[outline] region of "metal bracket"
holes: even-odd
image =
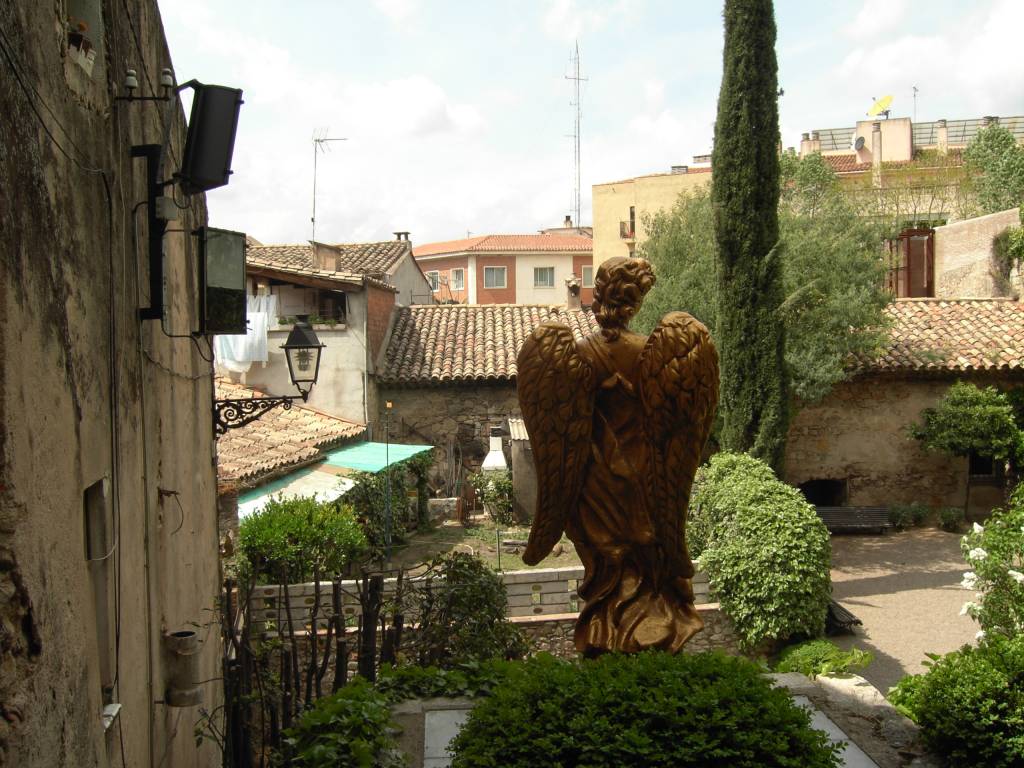
[[[293,401],[305,399],[301,396],[258,397],[239,399],[214,400],[214,431],[216,436],[224,435],[229,429],[240,427],[250,423],[260,418],[267,412],[280,405],[286,410],[291,409]]]

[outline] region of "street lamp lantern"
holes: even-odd
[[[308,320],[308,316],[299,316],[298,321],[290,332],[285,344],[281,347],[285,352],[291,380],[301,394],[303,400],[306,401],[310,390],[317,380],[322,350],[325,346],[318,338]]]
[[[216,435],[223,435],[230,429],[243,426],[259,418],[268,411],[278,406],[290,409],[294,400],[307,401],[311,388],[317,381],[322,350],[326,345],[321,343],[308,321],[308,316],[302,315],[291,330],[285,344],[281,346],[285,353],[291,380],[299,392],[300,396],[271,396],[236,399],[217,399],[214,404],[214,430]]]

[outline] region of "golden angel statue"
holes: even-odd
[[[719,383],[718,356],[705,326],[685,312],[668,313],[648,337],[629,331],[627,326],[656,280],[650,265],[644,259],[614,258],[602,263],[597,273],[592,307],[601,330],[577,342],[568,326],[551,320],[540,325],[525,342],[517,359],[518,396],[533,451],[539,484],[536,513],[523,561],[532,566],[546,557],[564,531],[573,542],[586,570],[577,592],[585,603],[574,630],[578,651],[592,657],[608,651],[635,652],[653,648],[675,653],[704,625],[693,605],[692,568],[685,541],[685,519],[692,483],[716,411]]]

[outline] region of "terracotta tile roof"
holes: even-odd
[[[512,381],[516,374],[516,357],[524,340],[535,327],[545,320],[557,319],[567,323],[578,339],[598,329],[596,321],[590,310],[569,310],[564,307],[545,305],[437,305],[402,307],[398,311],[379,379],[382,383],[399,384],[485,381]]]
[[[891,372],[896,373],[927,372],[1009,371],[1024,375],[1024,303],[1007,299],[901,299],[890,304],[886,311],[893,322],[890,333],[890,342],[876,359],[859,358],[855,367],[862,372]]]
[[[319,267],[314,256],[314,248],[311,244],[279,245],[250,245],[247,249],[246,259],[249,266],[285,273],[306,275],[346,282],[361,283],[365,277],[383,280],[387,274],[410,250],[409,242],[393,240],[372,243],[338,244],[320,244],[321,249],[332,255],[332,269]]]
[[[823,160],[838,174],[866,172],[871,170],[872,162],[858,162],[857,154],[849,153],[850,154],[822,155]],[[962,152],[959,148],[950,148],[943,163],[957,167],[963,163]],[[883,170],[909,166],[912,161],[888,161],[883,163]],[[923,162],[921,158],[915,158],[919,169],[941,167],[936,158],[936,162],[930,165]]]
[[[585,235],[553,234],[528,234],[524,235],[487,235],[464,239],[425,244],[414,248],[412,253],[417,257],[454,253],[497,252],[501,253],[532,252],[591,252],[593,248],[593,239]]]
[[[242,427],[232,429],[217,439],[218,467],[218,479],[248,486],[259,484],[260,479],[277,474],[291,466],[305,464],[317,458],[323,449],[333,447],[364,434],[365,426],[336,417],[306,406],[294,405],[289,410],[279,407],[267,412],[259,419]],[[215,383],[217,399],[246,398],[265,394],[219,377]]]

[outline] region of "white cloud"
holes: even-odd
[[[877,40],[900,26],[906,16],[908,8],[906,0],[865,0],[852,24],[844,30],[849,37],[866,40]]]
[[[419,4],[418,0],[373,0],[373,5],[382,13],[391,19],[394,23],[400,23],[409,20],[419,9]]]
[[[543,27],[546,34],[553,39],[569,42],[579,39],[587,34],[601,29],[610,22],[627,16],[633,4],[630,0],[619,0],[609,3],[598,3],[593,0],[588,0],[585,4],[575,0],[551,0],[543,19]]]

